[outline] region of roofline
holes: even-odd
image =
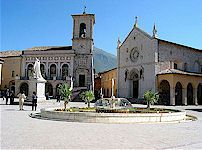
[[[95,14],[75,14],[70,16],[87,16],[88,15],[95,16]]]
[[[13,56],[9,56],[1,57],[0,58],[1,59],[13,57],[22,57],[21,53],[20,55]]]
[[[163,73],[161,74],[157,74],[157,76],[161,75],[174,74],[186,75],[191,76],[195,76],[202,77],[202,74],[198,73],[199,74],[196,73],[190,74],[176,73]]]
[[[172,42],[165,40],[157,38],[155,38],[159,41],[166,42],[166,43],[173,44],[179,46],[180,46],[194,50],[200,52],[202,52],[202,48],[201,50],[199,49],[198,49],[184,45]]]
[[[98,74],[101,74],[112,71],[113,70],[117,69],[117,67],[116,67],[114,68],[113,68],[109,70],[101,72],[96,73]]]

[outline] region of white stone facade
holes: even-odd
[[[135,27],[134,27],[132,31],[130,32],[128,36],[122,44],[118,49],[117,53],[118,59],[118,96],[121,97],[134,97],[133,88],[133,81],[138,81],[139,86],[138,91],[138,96],[135,98],[140,98],[146,90],[153,89],[155,89],[156,82],[154,77],[155,75],[155,62],[157,58],[157,39],[153,39],[152,37],[147,34],[143,34],[143,32],[139,29]],[[133,77],[134,73],[135,72],[137,77]],[[135,54],[133,54],[134,48],[135,50]],[[130,58],[133,57],[135,58]]]
[[[118,93],[118,97],[135,98],[143,98],[144,91],[150,90],[155,91],[159,91],[158,76],[160,74],[166,70],[171,69],[178,70],[180,71],[174,71],[174,74],[180,74],[182,70],[184,76],[188,72],[192,72],[188,75],[198,76],[196,80],[199,82],[194,85],[193,93],[192,96],[195,95],[192,99],[197,99],[197,91],[199,95],[199,100],[201,98],[202,72],[202,50],[195,49],[190,47],[174,43],[156,38],[156,31],[155,36],[151,36],[140,29],[135,25],[131,31],[123,42],[123,43],[118,42],[117,53],[118,64],[117,71],[118,83],[117,87]],[[176,94],[171,92],[170,99],[174,99],[173,96],[175,97]],[[174,86],[169,90],[176,92]],[[171,105],[175,103],[170,102]],[[187,85],[183,86],[187,88]],[[186,101],[185,99],[181,101]]]

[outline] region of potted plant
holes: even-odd
[[[64,101],[64,109],[68,108],[67,107],[67,105],[71,99],[72,92],[69,86],[65,81],[64,83],[59,86],[59,94],[60,94]]]
[[[147,108],[150,109],[150,105],[156,103],[159,99],[159,94],[151,91],[150,89],[148,92],[147,90],[144,94],[144,99],[146,100],[147,104]]]

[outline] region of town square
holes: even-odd
[[[142,2],[129,0],[125,1],[68,1],[37,1],[29,2],[25,0],[16,1],[12,0],[3,0],[1,5],[2,11],[2,43],[0,55],[0,97],[1,119],[1,149],[202,149],[201,135],[202,131],[202,66],[201,23],[201,13],[198,5],[193,2],[174,2],[174,7],[168,2],[162,3],[146,1]]]

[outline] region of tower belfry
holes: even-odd
[[[74,76],[76,79],[77,83],[75,83],[75,86],[82,87],[86,87],[89,89],[93,89],[94,87],[93,82],[94,84],[93,65],[93,54],[92,56],[94,42],[93,44],[93,29],[95,21],[95,15],[93,14],[86,14],[86,6],[84,6],[84,9],[83,14],[72,15],[73,19],[73,33],[72,44],[72,48],[75,52],[74,61]]]

